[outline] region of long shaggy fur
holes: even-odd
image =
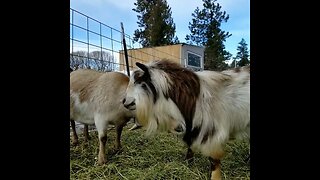
[[[237,69],[219,72],[209,71],[193,72],[184,68],[179,65],[166,60],[160,60],[146,65],[138,63],[136,64],[140,69],[135,70],[128,85],[125,104],[135,103],[138,121],[147,128],[147,132],[151,133],[157,130],[162,130],[174,132],[178,128],[180,133],[184,135],[183,139],[193,151],[199,151],[206,156],[210,156],[216,152],[221,151],[226,142],[231,138],[250,137],[250,68],[246,67]]]

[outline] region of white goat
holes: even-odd
[[[123,105],[122,101],[125,96],[125,91],[129,81],[129,77],[120,72],[108,72],[104,73],[86,69],[80,69],[75,71],[71,72],[70,77],[70,119],[85,124],[95,124],[98,132],[100,146],[99,147],[98,164],[102,164],[106,163],[105,146],[107,139],[107,128],[109,124],[115,125],[116,131],[116,137],[115,146],[118,150],[121,146],[120,140],[122,131],[123,128],[130,119],[134,117],[134,112],[126,109]]]
[[[193,157],[193,151],[199,151],[210,159],[211,167],[211,179],[217,180],[221,179],[221,169],[220,161],[224,154],[224,147],[230,138],[245,137],[250,137],[250,67],[240,68],[232,70],[220,72],[211,71],[193,72],[177,64],[167,60],[162,60],[149,63],[146,65],[139,63],[135,63],[140,69],[135,70],[132,75],[126,93],[126,99],[124,99],[124,106],[131,110],[136,110],[136,116],[139,123],[147,128],[147,133],[151,133],[157,130],[166,130],[183,134],[183,139],[188,146],[187,158]]]
[[[72,126],[73,141],[73,145],[78,145],[78,138],[75,125],[75,121],[74,120],[70,120],[71,128]],[[84,140],[87,141],[91,138],[90,137],[88,131],[88,125],[86,124],[84,124],[83,135],[84,133]],[[73,70],[74,71],[70,66],[70,74]]]

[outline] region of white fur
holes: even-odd
[[[79,93],[73,93],[71,89],[70,91],[70,95],[74,102],[74,104],[72,110],[70,114],[71,119],[75,119],[78,122],[80,122],[84,124],[94,124],[94,118],[93,120],[94,110],[92,109],[92,105],[91,107],[88,102],[84,102],[80,103],[79,97]]]
[[[159,98],[154,105],[152,97],[147,95],[144,89],[142,89],[141,85],[134,85],[134,81],[133,76],[130,77],[130,81],[127,90],[126,99],[134,99],[136,104],[137,113],[138,121],[144,126],[146,126],[146,132],[148,136],[158,130],[161,131],[168,131],[174,132],[173,130],[176,126],[181,125],[184,130],[186,129],[185,121],[184,121],[183,117],[178,108],[175,104],[171,99],[167,99],[164,97],[164,93],[167,93],[170,85],[172,83],[167,75],[162,71],[153,71],[153,76],[151,76],[152,81],[158,82],[153,84],[158,92]],[[156,119],[160,120],[158,126]],[[158,90],[161,89],[161,93],[160,94]]]
[[[207,71],[197,72],[197,74],[201,80],[200,83],[201,86],[199,100],[198,98],[193,125],[194,126],[202,123],[202,127],[199,135],[196,141],[192,144],[191,149],[198,150],[203,154],[209,157],[215,149],[220,150],[222,149],[224,144],[231,138],[238,138],[242,135],[249,137],[250,120],[250,81],[244,87],[242,83],[247,80],[249,75],[248,72],[232,73],[228,71],[223,73],[232,77],[232,83],[228,86],[219,87],[220,84],[211,77],[215,77],[222,76],[219,73]],[[205,132],[209,129],[212,129],[213,125],[216,131],[213,137],[208,140],[205,144],[200,144]],[[202,119],[202,122],[198,121]]]
[[[231,71],[216,72],[212,71],[195,72],[200,80],[200,93],[197,100],[193,122],[193,127],[201,125],[200,132],[196,140],[192,142],[191,149],[195,151],[199,151],[206,156],[211,156],[213,154],[222,150],[226,142],[231,138],[238,138],[243,137],[250,138],[250,75],[249,71],[243,70],[237,72]],[[179,125],[185,130],[186,126],[182,115],[176,104],[170,98],[166,99],[164,95],[168,91],[169,87],[174,88],[174,85],[166,73],[162,70],[154,68],[152,63],[148,65],[149,70],[149,74],[159,96],[155,104],[152,97],[147,94],[140,84],[134,84],[134,79],[132,75],[126,92],[127,92],[126,98],[134,99],[136,103],[137,119],[143,121],[142,125],[146,125],[148,134],[157,130],[167,130],[171,131]],[[213,136],[209,137],[205,143],[201,143],[205,133],[214,128]],[[143,118],[139,119],[141,114],[143,114]],[[222,79],[228,79],[225,83]],[[157,118],[160,125],[157,125]]]
[[[70,75],[70,119],[86,124],[95,124],[99,135],[99,139],[105,136],[108,124],[112,124],[116,126],[123,126],[130,118],[134,117],[134,111],[130,111],[124,107],[122,101],[125,96],[125,91],[127,87],[129,78],[121,72],[111,72],[101,73],[91,70],[81,70],[73,71]],[[80,91],[87,91],[87,95],[81,103],[80,99]],[[103,162],[105,159],[104,154],[105,152],[99,152],[99,161]],[[100,151],[101,151],[101,145],[104,150],[104,144],[103,146],[100,141]]]

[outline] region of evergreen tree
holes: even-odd
[[[227,32],[223,31],[220,27],[222,22],[228,22],[229,17],[224,10],[222,13],[220,3],[214,3],[218,0],[203,0],[203,8],[201,11],[198,6],[192,14],[193,19],[191,24],[189,21],[189,27],[191,34],[186,36],[187,43],[194,44],[205,47],[204,68],[211,70],[223,70],[228,68],[228,65],[224,61],[231,58],[231,54],[225,50],[224,41],[232,35]]]
[[[138,16],[138,25],[139,29],[136,29],[134,33],[134,41],[137,41],[141,43],[143,47],[150,47],[164,45],[174,44],[179,42],[177,36],[174,37],[175,33],[175,25],[171,16],[171,9],[168,5],[166,0],[138,0],[133,4],[137,7],[132,10],[138,13],[137,18]]]
[[[242,37],[242,40],[240,42],[238,47],[237,48],[238,51],[236,57],[234,58],[238,59],[237,67],[238,66],[244,66],[250,64],[249,57],[249,53],[247,45],[245,40]]]

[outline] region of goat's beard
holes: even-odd
[[[138,103],[140,104],[136,104],[136,113],[138,121],[142,126],[146,127],[148,124],[150,113],[149,103],[143,102]]]
[[[154,106],[153,99],[148,96],[140,96],[136,101],[136,114],[137,120],[142,126],[146,128],[146,134],[149,135],[157,130],[158,127],[157,122],[154,116],[153,110]]]

